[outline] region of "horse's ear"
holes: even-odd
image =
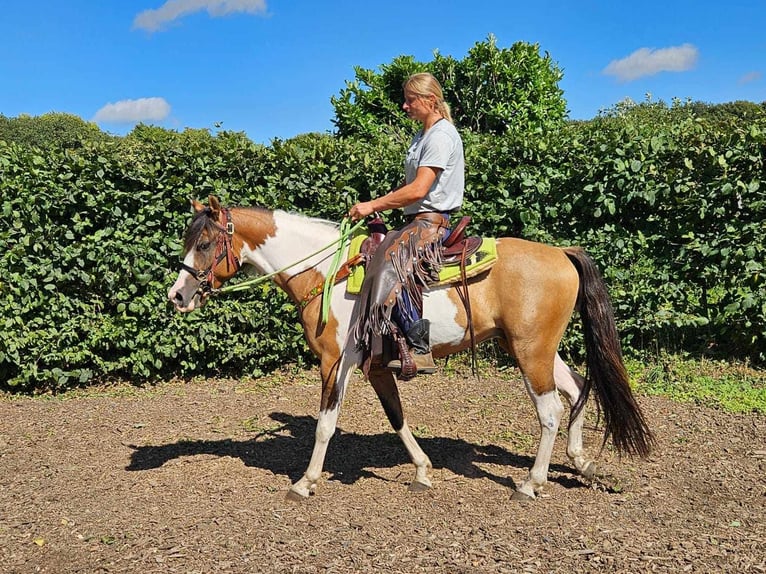
[[[221,209],[220,202],[216,196],[210,195],[209,198],[209,206],[211,213],[211,218],[214,220],[218,220]]]
[[[193,211],[196,213],[203,211],[205,208],[204,204],[195,199],[191,199],[190,202],[192,206]]]

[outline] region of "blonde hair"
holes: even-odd
[[[427,97],[432,96],[435,98],[436,110],[447,120],[452,124],[453,122],[449,106],[444,99],[441,85],[435,77],[431,74],[426,72],[412,74],[403,84],[403,89],[419,97]]]

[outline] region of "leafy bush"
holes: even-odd
[[[364,129],[338,137],[311,133],[262,147],[240,133],[185,129],[182,133],[141,125],[124,138],[83,138],[76,147],[62,141],[44,148],[0,139],[0,311],[4,327],[0,332],[0,386],[17,391],[56,391],[96,381],[125,377],[137,382],[175,376],[260,374],[287,362],[302,364],[310,360],[295,307],[272,285],[212,301],[203,311],[188,315],[175,314],[165,295],[177,272],[182,236],[190,217],[189,200],[215,194],[229,205],[263,205],[338,220],[355,201],[381,195],[401,182],[407,128],[404,124],[384,130]],[[557,113],[535,119],[525,129],[497,131],[488,126],[503,115],[486,109],[480,130],[463,129],[467,168],[465,213],[473,216],[472,231],[490,236],[512,235],[555,244],[582,244],[595,259],[608,282],[627,354],[666,350],[766,362],[766,253],[766,115],[731,113],[704,115],[697,104],[675,102],[670,106],[651,102],[637,105],[623,103],[591,121],[559,124]],[[375,117],[373,104],[348,110],[351,123]],[[562,351],[577,354],[580,335],[574,322]],[[405,73],[415,63],[405,59],[392,64],[391,77]]]
[[[78,116],[72,114],[52,112],[38,116],[22,115],[14,118],[10,118],[0,114],[0,140],[17,143],[26,146],[46,149],[53,148],[78,148],[88,141],[104,141],[112,137],[102,131],[95,123],[85,121]]]
[[[228,133],[212,139],[195,133],[165,134],[161,140],[140,133],[123,141],[90,145],[78,150],[44,154],[0,141],[0,267],[3,279],[0,289],[0,309],[6,325],[0,337],[0,378],[5,385],[20,390],[60,389],[97,379],[127,377],[138,381],[161,376],[240,371],[258,372],[275,367],[275,348],[301,362],[306,355],[295,315],[264,313],[265,299],[252,295],[223,303],[228,309],[226,321],[173,314],[165,294],[175,274],[191,197],[217,193],[228,199],[248,187],[243,203],[258,201],[258,164],[265,150],[243,137]],[[240,352],[247,343],[256,352],[265,345],[257,333],[281,332],[281,341],[268,342],[269,353],[249,354]],[[287,305],[285,297],[269,293],[269,305]]]

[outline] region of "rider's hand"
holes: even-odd
[[[359,220],[367,216],[372,214],[374,210],[371,205],[371,202],[360,202],[350,208],[348,215],[353,221]]]

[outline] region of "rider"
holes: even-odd
[[[422,127],[413,137],[405,158],[405,183],[383,196],[354,205],[349,212],[350,219],[357,220],[379,211],[402,208],[409,221],[403,228],[388,233],[369,265],[362,291],[362,306],[357,331],[358,339],[369,352],[372,335],[396,334],[392,321],[405,337],[418,372],[432,374],[435,370],[430,345],[430,323],[422,317],[421,288],[441,265],[439,244],[447,230],[450,214],[461,207],[464,193],[464,156],[462,140],[452,121],[449,106],[444,100],[441,85],[430,73],[418,73],[409,77],[403,87],[405,101],[402,106],[409,117],[421,123]],[[393,361],[387,365],[395,369],[401,369],[400,361]]]

